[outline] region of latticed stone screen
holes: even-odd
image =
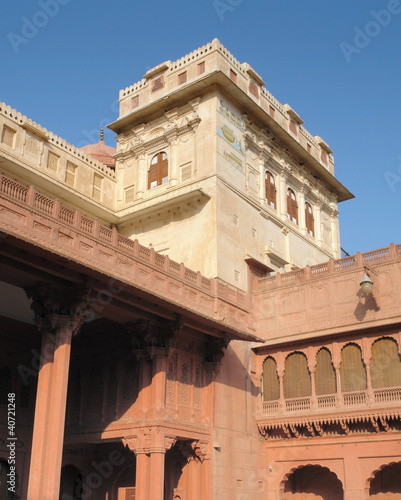
[[[69,161],[67,161],[66,172],[66,176],[65,180],[66,184],[70,185],[70,186],[74,187],[75,183],[75,177],[77,166],[72,163]]]
[[[5,125],[3,129],[2,138],[2,143],[3,143],[8,146],[13,148],[14,146],[14,140],[16,132],[16,131],[9,127]]]
[[[48,169],[53,171],[56,172],[57,172],[58,167],[58,163],[59,157],[53,153],[49,151],[48,156],[48,160],[47,165]]]
[[[181,374],[179,388],[179,401],[182,403],[189,403],[189,370],[188,366],[185,362],[181,367]]]
[[[349,344],[342,349],[340,374],[341,378],[341,388],[343,392],[361,391],[366,390],[367,386],[365,368],[363,362],[360,348],[354,344]]]
[[[279,376],[278,378],[276,363],[273,359],[269,357],[265,361],[263,365],[263,385],[262,389],[263,393],[263,401],[274,401],[279,399],[280,395]]]
[[[95,173],[94,175],[93,182],[93,190],[92,194],[94,199],[98,201],[102,200],[101,199],[101,193],[103,177]]]
[[[316,394],[321,395],[332,394],[336,392],[336,377],[334,368],[332,364],[331,354],[327,349],[323,348],[318,352],[316,360],[317,364],[316,365],[315,379],[316,383]]]
[[[192,175],[192,171],[191,164],[187,164],[187,165],[182,166],[180,171],[181,173],[181,182],[191,179]]]
[[[135,201],[135,187],[133,186],[130,187],[125,189],[124,194],[124,200],[126,204],[127,204],[131,203]]]
[[[304,354],[296,352],[288,356],[285,363],[284,386],[284,398],[293,398],[311,396],[311,379],[307,364],[307,360]]]
[[[175,384],[174,378],[175,380],[174,371],[174,366],[173,362],[169,362],[168,370],[167,374],[166,391],[166,397],[168,402],[174,402],[175,398],[175,392],[174,388]]]
[[[194,392],[194,406],[196,407],[200,407],[201,405],[201,369],[198,367],[196,367],[195,371]]]
[[[372,347],[371,374],[372,386],[374,389],[392,387],[401,387],[401,362],[397,344],[393,339],[385,338],[387,339],[381,339],[375,342]]]

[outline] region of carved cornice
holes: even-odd
[[[334,415],[308,416],[288,419],[284,416],[269,422],[259,420],[257,423],[260,434],[267,439],[289,439],[322,437],[326,435],[330,435],[330,437],[354,434],[371,434],[373,430],[376,433],[401,432],[401,410],[390,411],[385,412],[370,412],[345,415]]]
[[[135,137],[121,147],[125,149],[117,153],[115,156],[117,160],[125,160],[133,155],[138,155],[147,151],[152,150],[161,146],[165,147],[169,145],[173,140],[177,140],[181,136],[196,129],[201,121],[201,120],[197,113],[193,112],[190,117],[186,117],[183,123],[179,126],[175,123],[169,123],[169,128],[162,134],[152,138],[145,140],[140,136]]]

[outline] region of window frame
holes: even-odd
[[[160,151],[152,156],[149,167],[148,172],[148,190],[150,190],[168,183],[168,173],[169,168],[168,161],[168,154],[164,151]]]
[[[308,202],[305,202],[305,225],[307,234],[313,237],[315,236],[315,229],[314,222],[313,209],[312,205]]]
[[[287,187],[287,218],[293,223],[297,225],[299,224],[298,209],[298,204],[296,195],[293,189],[289,187]],[[292,193],[293,197],[291,195]]]
[[[274,175],[268,170],[265,170],[264,179],[265,196],[265,200],[266,204],[275,210],[277,209],[277,192]],[[272,190],[273,188],[274,192],[273,196],[271,196],[272,194]]]

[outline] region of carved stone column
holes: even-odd
[[[372,386],[371,375],[371,356],[366,356],[365,358],[364,356],[364,361],[366,368],[367,388],[367,399],[368,403],[373,403],[374,401],[374,394]]]
[[[315,378],[316,370],[316,357],[314,349],[310,348],[308,354],[308,368],[311,375],[311,407],[314,409],[318,408],[317,407],[316,383],[316,376]]]
[[[32,298],[32,307],[34,311],[36,324],[42,335],[42,343],[33,432],[28,492],[28,500],[55,500],[59,495],[64,431],[71,343],[72,336],[78,332],[90,301],[89,292],[76,289],[63,290],[47,285],[42,285],[34,289],[26,290],[28,298]]]
[[[175,135],[175,137],[172,137],[170,148],[170,157],[169,161],[170,165],[169,164],[170,170],[169,175],[170,181],[170,185],[173,186],[177,184],[178,176],[178,158],[179,144],[178,139]]]
[[[318,245],[318,246],[322,246],[323,242],[322,232],[322,228],[321,215],[322,203],[319,201],[315,203],[315,214],[316,220],[315,225],[316,237],[316,241]]]
[[[278,203],[279,213],[282,220],[287,220],[287,187],[286,180],[287,182],[286,176],[284,170],[280,173],[279,180],[279,196]]]
[[[339,212],[336,210],[332,210],[331,214],[330,215],[330,220],[332,236],[332,247],[333,255],[334,259],[337,259],[341,257],[340,246],[339,231],[339,227],[338,218]]]
[[[341,380],[340,371],[341,361],[336,361],[335,358],[333,361],[333,365],[335,370],[336,380],[336,393],[337,405],[341,407],[343,406],[343,398],[341,386]]]
[[[131,337],[131,342],[133,346],[133,351],[137,359],[140,363],[140,379],[139,392],[140,404],[143,408],[150,409],[159,413],[165,408],[166,396],[166,381],[168,360],[178,343],[178,338],[181,333],[182,328],[181,324],[177,321],[161,325],[141,320],[134,324],[127,326],[133,333]]]
[[[301,233],[305,235],[306,233],[306,227],[305,206],[305,187],[301,187],[299,190],[299,210],[298,208],[299,216],[299,226]]]
[[[138,156],[138,165],[137,180],[138,184],[137,191],[137,198],[140,199],[144,198],[145,191],[147,187],[147,176],[146,161],[146,157],[144,152],[140,152]]]

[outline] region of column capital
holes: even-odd
[[[35,287],[29,287],[25,288],[25,292],[28,298],[32,300],[31,307],[34,313],[36,325],[40,331],[47,331],[54,334],[58,328],[62,327],[71,329],[74,335],[78,332],[90,306],[93,300],[91,296],[91,289],[80,286],[70,286],[64,287],[58,286],[48,283],[42,283]]]
[[[178,342],[182,332],[183,326],[179,318],[177,320],[162,324],[155,323],[148,320],[140,320],[133,324],[124,325],[131,334],[131,343],[136,356],[152,359],[155,357],[170,357],[178,346]]]

